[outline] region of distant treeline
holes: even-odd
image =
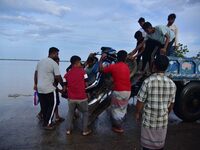
[[[39,61],[39,59],[4,59],[0,58],[0,61]],[[68,60],[60,60],[60,62],[71,62]]]

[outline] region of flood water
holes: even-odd
[[[1,69],[0,78],[0,90],[1,92],[0,97],[0,101],[3,101],[8,98],[13,97],[22,96],[26,96],[33,95],[33,87],[34,79],[33,81],[35,68],[37,64],[37,61],[12,61],[0,60],[0,71]],[[68,62],[60,62],[60,71],[62,76],[64,76],[66,68],[70,65],[69,64]]]

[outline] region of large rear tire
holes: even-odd
[[[180,95],[177,95],[177,98],[175,104],[174,111],[176,115],[184,121],[188,122],[192,122],[197,120],[200,119],[200,82],[190,82],[192,83],[187,84],[180,93]]]

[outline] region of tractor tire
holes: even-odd
[[[177,116],[181,119],[186,122],[192,122],[197,120],[200,119],[200,82],[192,82],[188,84],[187,84],[180,93],[181,94],[176,93],[178,94],[177,97],[175,104],[174,111]]]

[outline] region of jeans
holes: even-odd
[[[167,47],[167,56],[174,56],[175,51],[174,53],[175,50],[175,48],[176,47],[172,46],[175,40],[174,38],[171,42],[170,41]]]
[[[87,131],[88,129],[88,104],[87,100],[81,101],[69,100],[68,103],[69,111],[68,109],[67,122],[67,130],[71,130],[73,127],[73,123],[74,113],[76,108],[84,115],[82,117],[83,121],[83,132]]]

